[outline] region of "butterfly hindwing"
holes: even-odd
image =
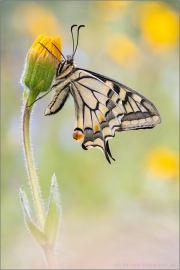
[[[110,162],[109,157],[112,157],[108,146],[108,140],[115,136],[115,130],[119,129],[121,124],[122,117],[124,116],[124,111],[121,100],[116,92],[101,80],[88,72],[80,69],[77,69],[71,76],[71,84],[70,91],[74,99],[76,111],[76,116],[77,120],[75,126],[73,136],[74,138],[82,143],[82,147],[86,149],[94,147],[98,148],[103,151],[108,161]]]

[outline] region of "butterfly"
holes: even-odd
[[[55,77],[55,82],[52,87],[55,92],[50,103],[45,111],[45,115],[51,115],[56,113],[61,110],[69,95],[73,96],[75,108],[76,121],[73,134],[73,138],[81,143],[84,150],[88,150],[90,148],[98,148],[103,152],[108,162],[111,163],[109,158],[114,159],[111,154],[108,141],[115,136],[115,132],[142,129],[150,129],[161,123],[161,118],[155,106],[145,97],[136,91],[121,83],[108,77],[99,74],[88,70],[77,67],[74,61],[74,56],[77,49],[79,37],[79,29],[85,25],[80,25],[77,30],[77,41],[75,50],[74,45],[73,28],[78,25],[71,25],[71,31],[73,43],[73,53],[65,58],[63,54],[59,51],[63,58],[58,65]]]

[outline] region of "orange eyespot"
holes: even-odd
[[[76,129],[73,133],[73,138],[77,140],[81,140],[84,136],[85,135],[81,132],[83,131],[77,130]]]

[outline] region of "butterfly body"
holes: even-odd
[[[94,147],[99,148],[105,155],[109,163],[110,161],[110,157],[113,159],[109,149],[108,140],[115,136],[115,131],[123,131],[141,129],[152,128],[161,123],[161,118],[155,106],[145,97],[134,90],[117,81],[102,75],[81,68],[77,68],[72,56],[68,56],[60,62],[57,68],[54,85],[52,87],[55,91],[55,93],[45,112],[45,115],[49,115],[57,113],[62,108],[66,101],[70,93],[74,100],[76,117],[76,121],[73,134],[74,139],[75,139],[82,143],[83,149],[87,150]]]

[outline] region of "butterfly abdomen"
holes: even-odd
[[[44,114],[47,115],[55,114],[56,113],[61,110],[67,99],[69,95],[70,91],[70,86],[71,82],[70,77],[71,73],[75,70],[75,66],[76,66],[74,62],[68,64],[67,61],[62,60],[59,65],[57,69],[55,81],[54,86],[53,84],[52,89],[54,89],[55,93]]]

